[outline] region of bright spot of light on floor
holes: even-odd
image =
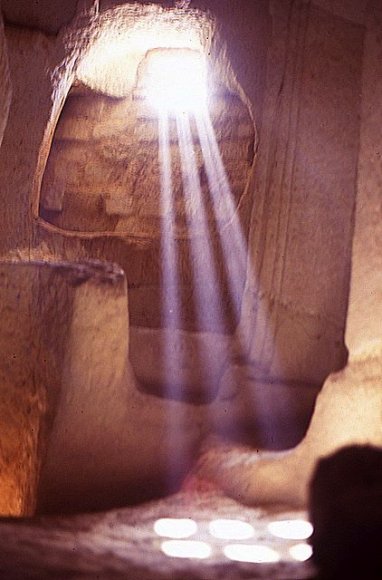
[[[313,527],[311,523],[305,520],[300,520],[298,519],[294,520],[283,520],[271,522],[268,526],[268,529],[271,534],[277,537],[284,539],[299,540],[303,540],[308,538],[312,535]]]
[[[176,539],[187,538],[191,536],[196,533],[197,529],[197,525],[195,521],[191,519],[181,518],[162,518],[157,520],[154,524],[154,530],[157,535],[164,537],[174,538]]]
[[[220,539],[233,540],[245,540],[250,538],[254,536],[254,529],[249,523],[238,520],[230,519],[217,519],[210,522],[209,526],[209,530],[210,534],[216,538]]]
[[[206,542],[186,540],[169,540],[163,542],[161,546],[162,552],[167,556],[177,558],[205,559],[210,557],[212,550],[211,546]]]
[[[253,563],[272,563],[280,561],[280,556],[278,552],[266,546],[239,544],[230,544],[224,547],[224,553],[227,558],[234,561]]]
[[[312,555],[313,551],[312,547],[308,544],[304,543],[300,543],[293,546],[289,549],[289,553],[294,559],[298,561],[303,562],[309,559]]]

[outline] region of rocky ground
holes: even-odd
[[[127,578],[133,580],[154,579],[194,579],[207,580],[221,578],[232,580],[241,578],[302,579],[315,578],[315,572],[312,563],[296,561],[289,552],[290,547],[304,542],[300,540],[283,540],[271,535],[267,526],[272,520],[306,518],[305,512],[267,513],[258,509],[245,507],[213,491],[195,492],[184,491],[168,498],[134,507],[93,514],[84,514],[68,517],[46,517],[26,519],[3,519],[0,523],[0,577],[8,580],[37,578],[76,579],[94,578],[101,579]],[[188,539],[206,543],[210,554],[206,559],[167,556],[163,551],[165,543],[170,537],[161,537],[153,530],[156,519],[165,518],[191,518],[197,523],[197,531]],[[278,553],[279,561],[275,563],[254,563],[234,561],[225,555],[223,550],[229,544],[266,546]],[[254,529],[253,538],[237,541],[213,537],[209,530],[209,523],[217,518],[226,518],[251,523]]]

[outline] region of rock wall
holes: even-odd
[[[75,15],[77,0],[70,0],[64,4],[59,0],[44,0],[37,3],[32,3],[22,0],[16,3],[11,0],[2,0],[2,9],[6,19],[9,23],[28,28],[38,29],[52,35],[57,34],[62,27],[70,22]]]
[[[104,362],[105,371],[97,381],[97,356],[104,356],[101,326],[126,322],[125,340],[128,332],[126,295],[119,303],[120,312],[105,300],[105,313],[100,323],[89,309],[91,305],[101,320],[103,297],[78,290],[73,325],[64,337],[72,374],[66,377],[43,478],[41,509],[58,509],[58,493],[66,476],[67,492],[62,501],[72,508],[88,496],[90,507],[100,501],[109,485],[113,490],[111,502],[121,501],[127,481],[132,487],[139,484],[135,474],[165,476],[170,458],[180,459],[181,467],[174,479],[188,466],[192,451],[206,425],[213,426],[225,416],[256,421],[259,415],[267,425],[282,421],[289,414],[288,396],[276,409],[270,398],[256,397],[270,383],[295,382],[301,395],[309,383],[319,384],[329,372],[344,365],[346,354],[343,339],[348,297],[358,148],[363,27],[306,2],[272,2],[268,12],[268,3],[240,1],[240,16],[235,2],[211,2],[211,9],[220,18],[215,48],[216,55],[232,53],[233,72],[224,72],[234,78],[261,129],[257,146],[258,166],[246,185],[254,210],[240,213],[243,224],[251,216],[247,280],[238,333],[203,332],[195,319],[193,328],[172,331],[170,339],[161,327],[135,326],[130,333],[130,355],[139,383],[130,374],[115,381],[113,356]],[[146,260],[161,267],[160,254],[143,244],[136,249],[136,260],[130,260],[129,241],[118,235],[112,238],[93,231],[88,237],[58,231],[39,218],[40,186],[54,131],[80,62],[97,34],[97,13],[87,11],[57,37],[10,27],[7,32],[14,97],[0,155],[0,253],[29,258],[35,255],[63,260],[98,258],[119,262],[129,280],[132,271],[145,270]],[[213,397],[222,387],[214,408],[163,401],[158,396],[170,396],[164,385],[164,345],[172,345],[183,361],[181,370],[174,368],[171,380],[179,398],[199,403],[203,392]],[[44,276],[26,289],[26,282],[16,277],[14,291],[3,303],[17,304],[16,286],[25,289],[25,319],[21,318],[21,343],[15,334],[15,347],[26,350],[35,328],[28,318],[28,300],[50,287]],[[378,181],[378,150],[375,144],[373,179],[370,184],[371,209],[380,207],[373,188]],[[35,481],[39,466],[36,431],[25,454],[34,458],[31,480]],[[360,223],[375,226],[376,236],[371,239],[373,249],[380,243],[375,214],[364,213],[360,205]],[[132,288],[129,295],[136,311],[146,316],[145,304]],[[363,144],[366,158],[370,140],[378,141],[364,112],[364,126],[369,125]],[[28,501],[11,509],[31,511],[33,500]],[[21,489],[28,477],[18,474],[14,489]],[[355,246],[356,260],[364,266],[364,253]],[[363,180],[368,183],[369,161],[365,161]],[[76,487],[76,476],[83,469],[81,486]],[[21,361],[20,376],[30,368]],[[13,342],[4,350],[10,360]],[[88,419],[83,431],[82,409]],[[93,480],[94,494],[86,495]],[[159,469],[151,470],[158,456]],[[373,265],[380,266],[379,258],[373,257]],[[12,375],[6,393],[12,392]],[[354,321],[353,336],[359,333]],[[368,106],[374,106],[370,92]],[[161,445],[167,436],[169,447]],[[379,288],[377,276],[372,287]],[[240,413],[234,406],[241,401]],[[228,364],[233,357],[237,366]]]
[[[132,329],[131,355],[138,378],[159,394],[163,394],[163,363],[161,354],[166,337],[161,328],[164,324],[160,310],[163,299],[163,289],[161,285],[161,249],[158,244],[142,239],[138,242],[122,231],[112,237],[94,232],[89,235],[65,235],[39,220],[39,227],[35,232],[34,245],[44,244],[49,247],[51,252],[71,259],[73,256],[92,257],[111,260],[121,264],[126,273],[129,285]],[[234,309],[227,299],[227,281],[223,270],[238,272],[236,284],[236,302],[240,303],[241,294],[245,281],[245,259],[238,260],[235,252],[223,259],[217,232],[212,232],[211,249],[218,267],[219,293],[211,282],[203,287],[205,304],[216,303],[216,294],[222,294],[217,298],[223,306],[221,316],[216,316],[213,308],[205,308],[202,316],[198,314],[193,306],[196,300],[195,284],[200,283],[197,272],[210,269],[207,251],[198,251],[198,258],[192,263],[188,241],[181,240],[177,242],[180,259],[177,265],[181,282],[181,305],[184,312],[181,318],[180,329],[175,327],[172,342],[180,344],[184,359],[181,366],[186,369],[186,382],[171,375],[170,380],[180,396],[206,391],[199,380],[203,374],[208,378],[204,382],[209,393],[216,393],[219,377],[234,346],[232,338],[227,352],[227,337],[220,332],[218,319],[223,316],[226,327],[225,333],[231,335],[237,323],[237,314],[233,315]],[[255,6],[243,3],[244,14],[232,10],[232,5],[226,2],[224,11],[213,5],[213,9],[222,20],[214,34],[211,50],[217,69],[223,76],[224,81],[239,87],[248,105],[255,114],[255,122],[260,119],[264,85],[264,72],[268,37],[266,32],[270,19],[265,2],[260,2]],[[245,192],[244,202],[240,203],[238,213],[244,232],[245,238],[250,210],[252,188],[248,187]],[[201,369],[199,352],[210,352],[210,344],[214,344],[213,352],[218,356],[212,366],[213,371]],[[241,29],[247,26],[250,19],[257,18],[255,27],[247,37],[234,28],[230,18],[233,13]],[[235,65],[234,75],[228,69],[227,50],[224,43],[226,34]],[[244,66],[245,54],[249,52],[257,55],[257,67]],[[226,239],[233,238],[231,225],[227,224],[225,231]],[[249,167],[248,160],[250,153],[245,145],[245,166]],[[196,282],[191,275],[193,269],[196,273]],[[38,212],[35,198],[35,218]],[[238,82],[233,81],[232,76],[237,76]],[[244,185],[240,177],[240,190]],[[151,220],[151,229],[156,224]]]
[[[52,80],[47,73],[47,68],[52,60],[56,48],[54,39],[38,33],[9,28],[6,30],[9,59],[9,64],[13,93],[8,122],[0,154],[1,198],[1,219],[2,223],[0,249],[2,255],[17,248],[32,249],[32,237],[31,194],[41,146],[45,132],[49,130],[49,123],[54,101]],[[29,54],[33,54],[33,58],[27,58]],[[28,91],[26,87],[35,87]]]
[[[8,117],[11,95],[11,87],[9,75],[8,64],[7,50],[2,17],[0,12],[0,84],[1,88],[0,99],[0,148],[2,141],[4,132]]]
[[[239,10],[227,2],[196,3],[196,7],[209,8],[218,20],[212,53],[218,64],[223,62],[220,53],[231,56],[233,71],[261,130],[256,173],[247,190],[254,202],[250,239],[250,260],[238,339],[229,341],[217,331],[213,318],[197,321],[191,307],[192,281],[185,276],[183,306],[190,309],[185,332],[174,330],[174,341],[182,345],[188,377],[183,392],[200,391],[200,365],[195,351],[209,351],[209,344],[215,343],[214,373],[207,376],[212,392],[216,393],[231,350],[236,350],[238,358],[249,357],[249,375],[265,380],[293,381],[319,384],[330,371],[343,365],[346,357],[343,336],[347,305],[354,198],[355,162],[358,146],[358,129],[360,66],[362,31],[359,26],[307,3],[292,3],[288,25],[288,3],[273,3],[270,12],[267,2],[242,3]],[[56,38],[33,32],[10,29],[8,33],[15,95],[6,141],[0,158],[3,223],[0,244],[2,253],[21,248],[25,255],[44,247],[47,254],[67,259],[98,258],[119,262],[125,271],[130,287],[132,322],[131,354],[138,377],[146,384],[156,385],[156,392],[160,394],[163,375],[161,356],[165,336],[162,332],[158,289],[161,259],[159,248],[143,244],[133,247],[122,235],[111,238],[94,232],[89,236],[63,235],[38,219],[39,189],[53,134],[63,103],[81,59],[87,52],[97,26],[97,15],[89,13],[80,17]],[[251,207],[244,206],[241,218],[244,224]],[[26,84],[35,88],[30,95],[25,89]],[[273,39],[268,58],[267,53],[269,38]],[[231,317],[230,334],[235,321]],[[235,266],[235,253],[230,268]]]
[[[366,22],[368,31],[365,41],[365,55],[363,71],[361,131],[360,153],[358,167],[358,173],[355,235],[352,252],[352,272],[349,310],[346,327],[346,342],[351,356],[371,351],[381,343],[382,337],[382,157],[380,132],[378,128],[382,121],[381,101],[382,97],[382,45],[380,33],[382,22],[382,8],[377,1],[370,3]]]
[[[144,239],[152,242],[160,237],[163,230],[163,219],[169,221],[169,207],[165,210],[161,192],[161,172],[157,113],[149,108],[144,99],[112,99],[98,94],[78,95],[74,92],[67,100],[56,129],[43,179],[40,203],[41,211],[51,212],[46,219],[62,229],[80,232],[118,232],[121,237]],[[252,163],[255,130],[248,110],[236,95],[226,93],[215,96],[210,115],[234,198],[231,211],[224,206],[223,200],[217,199],[215,218],[206,176],[201,184],[203,207],[206,207],[206,219],[209,227],[226,228],[243,197]],[[177,238],[189,238],[201,233],[201,204],[196,195],[187,200],[183,185],[176,122],[173,117],[169,122],[169,153],[172,160],[172,180],[175,218],[174,233]],[[192,119],[191,128],[198,174],[207,174],[196,127]],[[189,232],[189,214],[194,216],[196,232]]]
[[[381,264],[382,246],[381,230],[382,226],[381,163],[380,157],[381,143],[380,133],[382,88],[381,79],[381,34],[382,12],[380,2],[376,0],[368,3],[365,21],[365,39],[362,63],[362,97],[355,220],[351,268],[350,298],[346,332],[346,343],[349,349],[348,363],[344,369],[328,377],[317,399],[312,419],[304,439],[295,448],[283,453],[261,457],[256,453],[243,453],[241,461],[239,451],[235,449],[228,453],[211,452],[209,470],[227,492],[245,502],[261,504],[267,503],[307,505],[310,481],[319,460],[348,445],[370,445],[378,449],[382,448],[382,391],[381,387],[382,367],[382,294]],[[346,482],[341,483],[346,497]],[[204,457],[204,465],[208,465],[208,458]],[[346,507],[351,509],[351,502]]]
[[[70,266],[56,267],[41,263],[26,262],[4,262],[0,263],[1,324],[0,333],[0,414],[1,418],[0,427],[0,513],[10,515],[31,515],[35,509],[41,461],[47,450],[47,445],[61,390],[62,371],[68,325],[71,315],[71,298],[73,287],[67,283],[68,273],[70,278]]]
[[[363,28],[305,2],[272,2],[273,34],[269,55],[266,97],[255,182],[250,244],[250,264],[243,308],[241,329],[249,348],[249,358],[262,374],[316,383],[320,383],[329,372],[345,365],[346,355],[343,338],[347,309],[356,184],[356,171],[359,142],[359,125]]]
[[[130,503],[173,491],[190,468],[197,448],[202,438],[204,418],[198,407],[179,402],[162,400],[139,392],[128,356],[129,329],[126,281],[121,269],[99,264],[96,272],[77,283],[72,304],[72,314],[65,346],[65,361],[59,405],[49,440],[49,448],[43,465],[38,493],[38,511],[47,513],[99,510]]]
[[[233,196],[231,204],[226,204],[221,192],[212,191],[209,185],[197,127],[193,119],[190,126],[198,176],[202,176],[200,193],[185,191],[176,119],[169,119],[168,151],[171,161],[171,192],[161,191],[162,173],[157,113],[148,106],[144,97],[137,99],[129,97],[118,99],[92,93],[68,96],[56,129],[42,183],[39,212],[41,217],[62,232],[78,232],[83,238],[95,233],[118,237],[125,241],[124,255],[120,257],[126,267],[130,292],[130,317],[132,325],[148,328],[165,328],[171,325],[178,329],[232,333],[238,321],[238,312],[234,313],[225,274],[230,256],[224,256],[216,231],[226,231],[225,237],[230,238],[231,223],[239,207],[250,207],[250,199],[246,187],[254,156],[255,129],[248,109],[237,95],[215,88],[210,115]],[[221,312],[207,311],[198,320],[195,287],[197,283],[204,284],[203,294],[212,302],[215,294],[222,295]],[[177,320],[163,306],[163,292],[179,292],[180,309]],[[165,279],[163,261],[171,236],[173,249],[172,279]],[[236,300],[240,300],[245,278],[245,256],[243,256],[239,279]],[[204,238],[211,247],[212,263],[208,252],[198,255],[198,237]],[[215,270],[219,283],[219,290],[211,281],[211,270]]]

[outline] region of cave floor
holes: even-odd
[[[315,577],[315,570],[310,561],[295,561],[288,551],[293,545],[303,543],[298,540],[283,540],[271,535],[267,526],[272,521],[277,520],[306,518],[306,512],[265,511],[260,509],[246,507],[215,492],[194,493],[182,491],[167,498],[146,503],[139,506],[112,510],[102,513],[16,519],[6,518],[0,520],[0,577],[10,579],[48,578],[63,579],[109,579],[120,578],[136,580],[150,579],[193,580],[256,578],[287,579],[306,579]],[[205,559],[167,556],[163,551],[163,542],[170,541],[168,537],[160,537],[154,530],[154,522],[160,518],[192,518],[198,526],[197,531],[188,539],[208,543],[210,556]],[[227,544],[248,544],[267,547],[276,551],[280,559],[275,563],[254,563],[233,561],[222,552]],[[235,541],[213,537],[210,532],[209,523],[217,518],[239,520],[251,523],[255,531],[251,539]]]

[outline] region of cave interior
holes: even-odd
[[[309,486],[321,460],[348,446],[382,447],[382,166],[380,130],[382,119],[382,4],[377,0],[192,0],[177,1],[60,0],[1,0],[0,27],[0,532],[0,573],[9,578],[315,578],[316,568],[310,556],[326,511],[313,505]],[[381,464],[357,482],[374,507],[382,497],[382,479],[367,488]],[[350,494],[339,517],[353,517]]]

